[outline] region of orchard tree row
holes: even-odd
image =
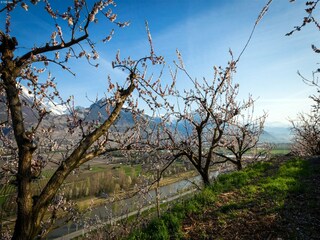
[[[66,178],[76,169],[98,156],[117,151],[149,153],[158,156],[155,161],[162,173],[177,159],[187,159],[200,174],[205,185],[210,184],[210,166],[228,162],[234,164],[240,170],[243,166],[243,156],[257,146],[267,114],[255,117],[253,112],[254,100],[250,95],[247,99],[238,99],[240,85],[232,81],[240,58],[247,47],[256,27],[267,11],[272,1],[268,1],[258,16],[248,40],[237,57],[229,50],[230,59],[226,66],[215,66],[211,79],[198,80],[190,75],[183,61],[182,55],[177,50],[177,60],[169,69],[165,64],[164,57],[156,55],[147,21],[146,25],[146,37],[148,41],[149,55],[121,58],[119,51],[111,65],[128,74],[121,84],[109,77],[106,88],[107,96],[104,106],[109,116],[99,124],[83,121],[74,107],[71,99],[61,99],[55,78],[48,71],[52,65],[57,67],[69,74],[74,74],[71,62],[86,60],[89,66],[98,67],[99,54],[96,43],[101,42],[108,43],[116,32],[115,28],[128,27],[128,22],[120,22],[114,12],[116,4],[113,0],[95,1],[76,0],[58,4],[58,8],[52,7],[54,0],[33,1],[13,0],[1,5],[0,13],[6,20],[0,31],[0,77],[0,99],[6,108],[0,123],[0,139],[2,146],[17,152],[16,156],[2,166],[2,181],[17,186],[17,211],[12,240],[43,238],[48,234],[56,219],[56,212],[62,209],[67,210],[68,206],[63,198],[56,198],[59,190]],[[68,132],[74,141],[70,142],[66,152],[55,162],[57,166],[49,181],[41,190],[39,195],[33,195],[32,184],[39,176],[50,160],[40,157],[38,137],[45,136],[48,140],[54,133],[54,127],[43,124],[44,119],[51,114],[41,103],[44,99],[61,102],[69,107]],[[52,19],[54,30],[45,42],[32,41],[31,46],[19,46],[19,40],[11,32],[15,18],[15,11],[22,8],[26,11],[32,8],[42,8],[48,19]],[[135,120],[135,125],[119,131],[115,123],[124,106],[128,106]],[[165,113],[158,124],[144,117],[138,105],[138,101],[144,101],[152,111],[161,111]],[[318,2],[307,2],[309,16],[305,19],[301,27],[311,22],[319,25],[311,15]],[[36,123],[27,122],[22,113],[27,104],[32,109],[37,119]],[[179,76],[186,81],[190,87],[181,91],[174,86]],[[165,87],[162,83],[161,77],[168,68],[173,82]],[[23,100],[22,93],[25,87],[33,97],[32,105]],[[94,29],[105,29],[106,35],[101,39],[96,39]],[[314,97],[315,103],[319,102],[318,98]],[[318,104],[314,108],[318,113]],[[315,52],[320,51],[314,46]],[[302,135],[299,130],[298,137]],[[301,129],[294,125],[295,129]]]

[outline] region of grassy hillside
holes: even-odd
[[[253,165],[241,171],[220,176],[217,182],[192,198],[179,203],[161,217],[152,221],[149,226],[132,234],[128,239],[249,239],[320,239],[320,159],[313,159],[278,159],[271,162],[261,162]]]

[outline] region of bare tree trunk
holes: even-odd
[[[31,165],[32,155],[36,148],[33,146],[31,137],[25,129],[21,103],[19,97],[19,90],[17,87],[16,77],[20,74],[20,68],[16,66],[13,53],[17,44],[16,40],[9,38],[4,38],[2,48],[2,59],[4,68],[2,70],[1,78],[5,86],[6,95],[11,116],[14,134],[18,148],[18,172],[16,176],[16,180],[18,192],[17,199],[17,218],[14,232],[13,239],[34,239],[36,234],[35,232],[36,224],[33,217],[33,201],[31,187],[32,174],[31,171]]]
[[[157,185],[155,190],[156,194],[156,199],[157,215],[159,219],[160,217],[160,170],[161,169],[157,168]]]
[[[237,170],[242,170],[243,166],[242,168],[242,162],[239,160],[236,161]]]
[[[35,149],[31,141],[24,128],[22,111],[17,89],[15,85],[15,80],[11,79],[6,79],[5,82],[8,82],[6,92],[9,103],[10,110],[12,117],[14,131],[16,140],[18,147],[19,164],[18,165],[18,172],[16,177],[18,193],[17,198],[17,219],[13,239],[32,239],[35,237],[34,228],[35,223],[32,212],[33,207],[33,203],[31,187],[32,176],[31,171],[31,166],[32,154]]]
[[[206,171],[202,169],[200,170],[199,171],[199,172],[202,178],[204,186],[206,187],[210,185],[209,171]]]

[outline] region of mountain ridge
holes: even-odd
[[[260,142],[279,143],[290,143],[292,138],[289,127],[285,125],[277,123],[267,123],[260,138]],[[82,119],[88,122],[93,121],[105,121],[109,115],[106,109],[106,99],[102,98],[88,107],[77,106],[75,110]],[[44,125],[49,125],[50,122],[59,124],[58,128],[62,129],[67,126],[62,126],[67,123],[68,109],[65,105],[56,103],[50,100],[41,102],[41,106],[51,113],[44,121]],[[22,98],[27,102],[26,106],[23,106],[23,115],[28,123],[34,123],[38,120],[37,113],[31,107],[33,104],[34,95],[29,93],[26,87],[22,86]],[[120,111],[120,115],[116,122],[117,127],[127,127],[135,125],[135,118],[129,108],[125,108]],[[151,119],[155,124],[159,123],[159,117],[151,116],[144,114],[146,118]],[[2,120],[6,117],[6,113],[0,111],[0,120]],[[178,128],[180,131],[184,131],[181,121],[180,125],[178,122]],[[5,109],[4,101],[0,101],[1,109]],[[174,119],[172,123],[176,122]],[[112,111],[111,107],[110,111]]]

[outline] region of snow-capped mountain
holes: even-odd
[[[44,107],[54,115],[63,115],[68,113],[68,109],[65,105],[54,103],[56,102],[49,101],[47,101],[42,103]]]
[[[277,123],[267,123],[261,136],[260,140],[261,142],[282,143],[290,143],[292,138],[290,130],[290,126]],[[45,126],[50,124],[48,123],[56,123],[55,125],[62,129],[66,127],[68,109],[65,105],[56,103],[47,99],[45,99],[40,103],[43,108],[52,113],[43,120]],[[86,121],[95,121],[97,120],[102,121],[106,120],[109,114],[107,112],[105,108],[105,99],[101,99],[87,108],[77,106],[76,111],[79,117]],[[33,104],[34,96],[31,92],[31,95],[25,86],[21,86],[22,93],[20,98],[27,103],[23,105],[23,114],[25,121],[29,124],[35,124],[38,120],[37,111],[31,108]],[[119,129],[123,127],[133,126],[135,122],[134,117],[130,109],[125,108],[121,110],[120,115],[115,123]],[[192,126],[187,121],[178,121],[174,118],[171,119],[172,127],[177,127],[179,132],[184,133],[192,130]],[[6,109],[4,98],[0,103],[0,121],[7,119],[7,114],[4,110]],[[150,119],[153,124],[158,124],[161,120],[161,116],[156,117],[152,116],[143,115],[146,119]],[[4,96],[0,96],[0,100],[5,97]],[[197,120],[200,116],[195,116]]]
[[[68,109],[66,105],[57,103],[52,100],[46,99],[44,99],[44,100],[40,102],[42,108],[44,108],[53,115],[63,115],[68,113]],[[22,88],[22,95],[21,97],[25,100],[30,101],[28,102],[32,103],[34,98],[34,94],[30,93],[29,91],[25,86],[21,85],[20,86],[21,90]]]

